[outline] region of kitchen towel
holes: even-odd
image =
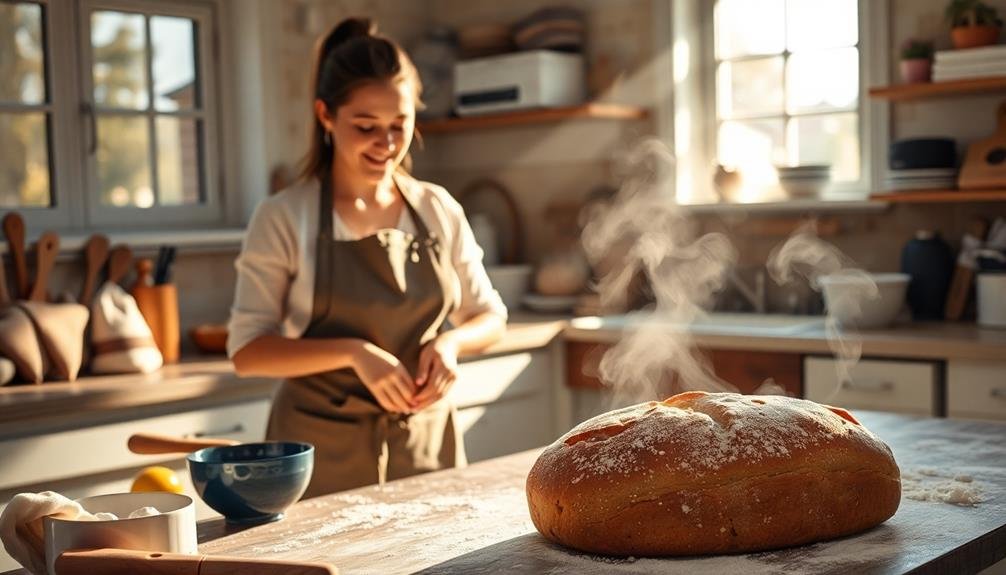
[[[161,367],[163,363],[163,356],[157,347],[150,328],[140,311],[134,298],[114,282],[106,282],[99,290],[92,305],[92,349],[91,372],[99,374],[122,373],[149,373]]]
[[[0,539],[9,555],[34,575],[47,575],[44,545],[43,517],[56,516],[67,519],[94,520],[94,516],[82,508],[80,504],[52,491],[37,493],[22,493],[14,496],[0,515]]]

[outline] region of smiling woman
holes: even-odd
[[[238,372],[287,378],[273,404],[268,434],[271,439],[312,443],[316,446],[315,471],[307,497],[463,464],[465,457],[452,406],[443,399],[457,377],[457,354],[482,348],[501,337],[507,310],[491,285],[482,262],[482,253],[459,204],[441,187],[413,179],[404,168],[414,129],[421,84],[411,61],[393,41],[378,35],[369,20],[345,19],[319,43],[314,99],[315,123],[300,182],[263,202],[252,219],[237,266],[238,279],[227,347]]]

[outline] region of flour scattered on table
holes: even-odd
[[[970,475],[952,472],[944,472],[930,468],[920,468],[906,471],[902,475],[902,496],[913,500],[945,503],[963,506],[975,506],[985,500],[983,496],[984,486]]]
[[[503,511],[497,508],[504,502],[498,500],[502,494],[504,500],[513,499],[510,489],[497,494],[497,501],[478,492],[467,495],[436,495],[417,501],[391,502],[379,502],[368,497],[356,494],[337,495],[326,499],[326,503],[334,507],[343,506],[332,511],[326,518],[312,522],[309,528],[303,531],[286,533],[284,539],[273,545],[253,548],[254,552],[275,554],[318,545],[328,538],[348,531],[363,530],[389,525],[399,528],[415,524],[432,515],[448,515],[454,522],[478,518]],[[523,490],[512,490],[520,496]]]

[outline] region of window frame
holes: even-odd
[[[874,156],[887,150],[889,113],[882,103],[869,99],[869,86],[886,84],[890,74],[887,58],[889,0],[857,0],[858,20],[859,90],[857,107],[860,145],[860,176],[859,181],[833,184],[828,194],[812,203],[846,202],[852,200],[866,200],[886,172],[884,163]],[[714,16],[715,2],[700,0],[689,0],[698,28],[696,58],[698,64],[685,85],[678,85],[679,89],[693,87],[704,104],[693,121],[700,128],[683,147],[697,151],[702,158],[686,160],[694,173],[691,184],[696,190],[688,203],[705,203],[718,201],[712,187],[712,170],[701,172],[700,167],[714,165],[718,155],[718,122],[716,104],[716,70]],[[671,106],[676,116],[682,112],[672,100]],[[665,131],[664,140],[674,141],[673,137]],[[808,200],[799,200],[800,204],[808,204]],[[782,203],[798,201],[782,199]],[[687,12],[677,11],[679,17]],[[683,197],[676,192],[675,198]]]
[[[78,22],[80,64],[81,108],[84,139],[81,150],[87,184],[87,222],[94,226],[134,227],[156,225],[163,228],[215,223],[222,220],[218,147],[219,115],[212,63],[218,62],[213,34],[215,20],[212,5],[158,0],[82,0]],[[157,111],[153,100],[152,55],[148,52],[145,65],[148,76],[147,89],[150,99],[147,110],[100,108],[95,105],[93,90],[93,53],[91,43],[91,13],[100,9],[145,15],[147,46],[150,42],[149,15],[189,18],[196,22],[197,49],[194,53],[201,104],[199,111]],[[97,144],[97,117],[104,113],[147,118],[150,141],[151,183],[156,186],[157,170],[157,146],[155,124],[158,116],[201,119],[203,136],[200,175],[204,195],[202,203],[173,206],[156,205],[150,208],[105,206],[100,203],[95,153]]]
[[[0,112],[45,109],[49,115],[48,123],[50,183],[50,205],[46,207],[22,206],[0,208],[0,215],[16,211],[24,217],[30,233],[45,229],[67,232],[116,229],[123,230],[192,230],[227,224],[229,220],[225,211],[225,155],[220,138],[225,122],[220,101],[221,81],[225,68],[218,35],[223,31],[221,20],[223,11],[217,0],[7,0],[11,3],[37,4],[43,8],[46,102],[42,105],[0,104]],[[202,121],[203,149],[200,167],[204,202],[198,204],[146,208],[101,206],[97,189],[96,163],[88,148],[95,124],[89,119],[88,106],[93,106],[90,30],[90,12],[103,9],[152,15],[177,16],[197,21],[197,74],[202,92],[201,114],[146,111],[136,113],[157,116],[201,117]]]

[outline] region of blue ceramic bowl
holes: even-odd
[[[302,496],[310,481],[313,469],[314,448],[311,444],[294,442],[264,442],[201,449],[188,455],[187,460],[192,481],[198,493],[205,503],[225,517],[229,522],[246,524],[267,522],[281,519],[285,510]]]

